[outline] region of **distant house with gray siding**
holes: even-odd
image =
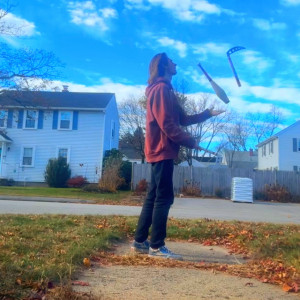
[[[103,156],[106,150],[118,149],[119,137],[119,118],[115,95],[111,93],[44,92],[27,92],[7,91],[0,94],[0,178],[12,179],[18,182],[44,183],[44,172],[49,159],[61,156],[65,157],[71,168],[71,176],[80,175],[86,177],[89,182],[94,183],[101,178]]]
[[[249,150],[251,151],[243,151],[225,150],[223,151],[222,160],[222,165],[225,165],[230,168],[237,168],[252,169],[257,168],[258,162],[258,153],[252,149]]]

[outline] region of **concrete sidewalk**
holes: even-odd
[[[298,294],[289,294],[283,291],[280,286],[263,283],[253,278],[244,278],[230,275],[225,272],[221,272],[212,270],[190,269],[179,267],[174,268],[151,265],[120,265],[112,263],[102,266],[101,261],[93,262],[92,267],[81,272],[76,279],[81,282],[85,282],[87,286],[73,285],[75,291],[89,294],[90,293],[101,299],[120,299],[125,300],[132,299],[149,300],[164,299],[168,300],[181,299],[197,299],[256,300],[299,300]],[[219,263],[223,265],[240,265],[248,262],[240,255],[230,255],[227,249],[216,246],[204,246],[198,243],[176,242],[166,241],[167,246],[173,251],[182,255],[184,261],[195,263]],[[126,258],[132,255],[130,252],[130,243],[125,243],[117,246],[114,252],[116,256]]]

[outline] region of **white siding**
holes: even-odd
[[[293,166],[300,166],[300,153],[299,151],[295,152],[293,152],[293,138],[295,138],[300,139],[300,124],[299,122],[295,124],[297,126],[292,126],[288,128],[283,133],[279,135],[279,152],[280,156],[279,163],[279,170],[286,171],[293,171]]]
[[[258,148],[258,169],[261,170],[268,170],[279,169],[279,152],[278,139],[275,139],[263,145]],[[263,149],[265,145],[265,149],[266,147],[265,155],[263,155]],[[273,152],[272,154],[271,147],[271,143],[273,143]]]
[[[52,129],[53,111],[44,111],[43,129],[17,129],[17,122],[13,122],[13,128],[7,128],[7,135],[14,141],[9,145],[10,149],[7,153],[6,161],[7,165],[6,171],[7,178],[11,178],[17,181],[44,182],[44,172],[49,159],[57,156],[57,147],[68,147],[70,150],[70,167],[72,172],[71,176],[80,175],[87,177],[89,182],[97,182],[101,173],[103,155],[104,127],[104,112],[91,112],[79,111],[78,118],[78,130],[66,130]],[[21,153],[21,146],[30,146],[35,147],[34,167],[20,167]],[[18,113],[15,110],[15,119]]]

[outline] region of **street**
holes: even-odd
[[[206,218],[218,220],[234,220],[256,222],[262,222],[300,224],[300,204],[263,202],[247,203],[237,203],[230,200],[216,199],[209,199],[175,198],[175,201],[170,210],[170,217],[191,219]],[[63,214],[86,215],[115,215],[134,216],[139,215],[142,207],[132,206],[106,205],[71,203],[61,203],[54,199],[49,199],[50,202],[40,201],[28,201],[6,200],[0,200],[0,214]]]

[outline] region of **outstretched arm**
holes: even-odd
[[[204,110],[204,111],[198,114],[190,115],[186,115],[182,107],[179,106],[180,114],[180,124],[183,126],[187,126],[203,122],[210,118],[214,116],[216,116],[224,112],[226,111],[224,110],[214,110],[213,108]]]

